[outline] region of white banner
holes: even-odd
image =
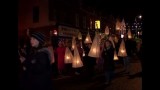
[[[73,37],[73,36],[77,37],[79,30],[79,29],[69,27],[65,26],[60,26],[58,27],[59,33],[58,31],[59,36]]]

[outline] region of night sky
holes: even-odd
[[[86,6],[90,6],[94,8],[96,10],[102,13],[103,16],[107,15],[111,15],[116,18],[119,17],[121,19],[123,18],[128,21],[134,21],[132,20],[136,18],[134,17],[141,14],[142,16],[144,12],[144,2],[143,2],[139,0],[140,1],[133,0],[135,1],[131,1],[131,0],[127,2],[125,0],[125,2],[121,0],[117,2],[118,1],[110,0],[83,0],[83,4]]]

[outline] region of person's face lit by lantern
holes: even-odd
[[[31,36],[30,42],[32,47],[38,47],[39,46],[39,42],[36,38],[32,37]]]
[[[111,44],[108,40],[107,42],[106,40],[105,45],[107,48],[111,46]]]

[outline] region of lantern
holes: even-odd
[[[122,42],[121,42],[118,54],[118,56],[125,57],[127,56],[127,53],[126,52],[124,40],[122,38]]]
[[[58,33],[57,34],[57,30],[53,30],[53,33],[56,37]]]
[[[109,35],[109,29],[107,25],[105,29],[105,34],[108,35]]]
[[[83,58],[85,55],[85,51],[83,51]]]
[[[75,37],[73,37],[72,40],[72,50],[74,50],[76,44]]]
[[[83,64],[80,57],[77,47],[75,47],[74,51],[74,55],[72,63],[72,67],[74,68],[78,68],[83,66]]]
[[[80,41],[80,45],[83,50],[83,48],[82,41]]]
[[[95,36],[90,50],[88,56],[93,57],[99,57],[100,55],[100,42],[99,44],[100,39],[98,34],[95,34]]]
[[[121,30],[121,22],[118,20],[117,19],[116,26],[116,30]]]
[[[109,35],[109,40],[110,40],[113,46],[114,49],[115,47],[115,46],[114,42],[111,35],[110,37]]]
[[[126,27],[124,19],[123,19],[121,23],[122,30],[126,30]]]
[[[71,52],[68,47],[66,47],[65,54],[64,63],[72,63],[73,56]]]
[[[117,61],[118,59],[118,57],[115,49],[114,54],[114,60]]]
[[[132,37],[131,30],[129,28],[127,35],[128,33],[128,38],[131,39]]]
[[[80,31],[78,34],[78,39],[81,40],[82,40],[82,35]]]
[[[84,42],[85,44],[90,43],[92,43],[91,38],[89,32],[88,33]]]

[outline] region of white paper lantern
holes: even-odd
[[[126,27],[124,19],[123,19],[121,23],[122,30],[125,31],[126,31]],[[125,32],[124,31],[124,33],[125,33]]]
[[[105,29],[105,34],[108,35],[109,35],[109,29],[107,25]]]
[[[65,54],[64,63],[72,63],[73,56],[71,52],[68,47],[66,47]]]
[[[95,36],[90,50],[88,56],[97,58],[100,57],[100,42],[99,44],[100,40],[99,35],[97,33]]]
[[[125,57],[127,56],[125,45],[124,40],[122,40],[122,41],[119,48],[118,56]]]
[[[115,49],[114,54],[114,59],[115,61],[119,60]]]
[[[88,33],[86,37],[84,42],[85,44],[90,43],[92,43],[91,38],[89,32]]]
[[[128,38],[131,39],[132,37],[131,30],[129,28],[127,35],[128,33]]]
[[[116,26],[116,30],[121,30],[121,22],[118,20],[117,19]]]
[[[78,34],[78,39],[81,40],[82,40],[82,35],[80,31]]]
[[[75,48],[76,43],[75,38],[74,36],[72,39],[72,50],[76,49]]]
[[[77,47],[77,45],[74,50],[74,55],[72,63],[72,67],[74,68],[78,68],[83,66],[83,64],[80,57]]]

